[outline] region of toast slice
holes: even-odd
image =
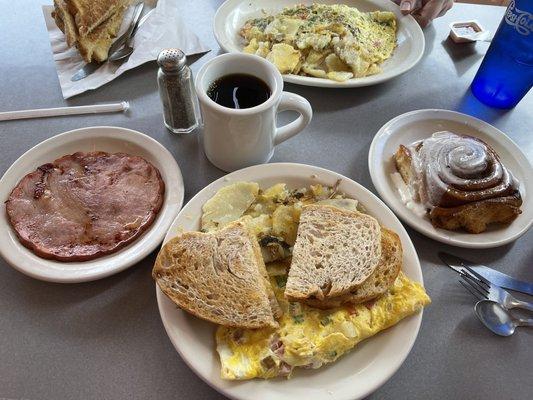
[[[124,6],[118,7],[113,14],[99,25],[86,36],[80,36],[74,18],[70,13],[64,0],[54,0],[54,9],[53,16],[57,25],[65,35],[68,47],[76,46],[84,60],[88,63],[95,61],[101,62],[107,59],[109,50],[120,28],[127,8]]]
[[[269,282],[258,244],[255,238],[241,222],[234,222],[213,233],[187,232],[176,237],[163,246],[157,257],[152,274],[163,293],[182,309],[200,318],[220,325],[250,329],[270,327],[275,329],[278,325],[275,319],[282,314]]]
[[[76,45],[81,55],[86,62],[96,61],[101,62],[107,60],[109,50],[119,30],[122,23],[126,7],[121,7],[105,21],[85,37],[80,36]]]
[[[82,37],[86,36],[94,30],[120,8],[130,5],[130,0],[64,0],[70,13],[74,18],[77,27],[78,35]]]
[[[65,35],[68,47],[74,46],[78,39],[78,34],[76,25],[73,17],[68,10],[65,0],[54,0],[54,10],[52,14],[56,23],[56,24]]]
[[[305,300],[306,304],[312,307],[323,309],[335,308],[347,303],[353,304],[362,303],[372,300],[386,293],[393,285],[401,269],[403,262],[403,252],[401,242],[399,236],[393,231],[383,227],[381,229],[381,259],[375,271],[358,287],[347,294],[333,298],[320,301],[315,299],[309,299]]]
[[[336,297],[348,293],[363,283],[375,271],[381,256],[381,232],[379,223],[375,218],[357,211],[351,211],[327,205],[308,205],[303,207],[285,292],[285,297],[291,300],[298,301],[313,298],[320,300]]]

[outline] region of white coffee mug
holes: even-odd
[[[204,125],[203,136],[203,145],[206,156],[217,167],[225,171],[232,171],[249,166],[268,162],[273,154],[275,146],[302,131],[309,123],[312,117],[312,109],[309,102],[301,96],[283,91],[283,81],[281,75],[275,66],[268,61],[258,56],[240,53],[230,53],[215,57],[206,63],[197,74],[195,88],[198,97]],[[233,109],[222,106],[213,101],[207,94],[210,85],[218,79],[229,74],[247,74],[259,78],[269,86],[271,94],[266,101],[254,107],[243,109]],[[282,127],[276,127],[277,113],[289,110],[296,111],[301,115],[294,121]]]

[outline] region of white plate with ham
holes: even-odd
[[[66,132],[46,140],[23,154],[6,172],[0,181],[0,198],[5,204],[0,215],[0,255],[16,269],[34,278],[52,282],[69,283],[90,281],[106,277],[121,271],[140,261],[158,246],[183,203],[184,187],[180,169],[170,152],[155,140],[137,131],[115,127],[89,127]]]

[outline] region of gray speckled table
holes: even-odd
[[[154,259],[154,255],[119,275],[91,283],[67,285],[45,283],[24,276],[0,260],[0,399],[219,399],[223,397],[196,377],[175,352],[165,333],[159,316],[150,272]],[[280,145],[273,160],[310,163],[339,172],[374,190],[367,169],[367,152],[373,136],[384,123],[401,113],[422,108],[440,108],[463,111],[492,123],[513,138],[531,160],[533,156],[533,96],[531,92],[514,111],[505,112],[489,109],[470,96],[468,86],[489,44],[455,46],[446,40],[449,22],[463,18],[476,18],[491,31],[495,30],[504,10],[498,7],[458,5],[426,30],[427,50],[420,64],[402,77],[374,87],[349,90],[328,90],[287,85],[286,89],[308,97],[316,113],[306,132]],[[502,339],[485,330],[472,314],[472,298],[457,284],[457,279],[437,260],[437,250],[451,251],[498,268],[520,278],[533,280],[533,229],[513,244],[490,250],[468,250],[451,248],[426,238],[407,228],[421,259],[427,289],[434,303],[426,309],[420,333],[412,351],[399,371],[371,397],[377,399],[406,399],[515,399],[530,398],[533,388],[531,373],[533,353],[533,330],[523,329],[512,338]],[[169,134],[163,126],[160,103],[156,89],[156,65],[151,63],[123,75],[106,86],[65,102],[61,95],[39,1],[21,0],[0,0],[1,9],[10,11],[0,14],[0,110],[5,110],[85,104],[127,99],[133,104],[129,115],[119,114],[20,121],[0,123],[0,174],[22,153],[43,140],[63,131],[91,125],[117,125],[145,132],[165,145],[175,156],[182,170],[186,185],[186,201],[202,188],[224,174],[205,159],[194,136],[181,137]],[[221,0],[181,1],[184,19],[213,50],[209,55],[194,58],[193,70],[219,52],[211,30],[212,17]]]

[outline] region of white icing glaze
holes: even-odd
[[[423,218],[426,214],[426,210],[422,204],[415,200],[415,196],[411,189],[411,187],[406,184],[401,176],[398,172],[395,172],[390,175],[393,183],[399,194],[401,199],[405,206],[418,216]]]
[[[412,159],[412,180],[410,184],[419,196],[422,204],[429,209],[441,204],[444,194],[451,189],[464,193],[468,196],[472,193],[481,198],[492,197],[488,194],[489,190],[497,191],[513,184],[514,180],[507,170],[503,167],[491,149],[483,141],[467,136],[460,136],[450,132],[445,131],[434,133],[430,138],[423,140],[423,146],[416,151],[421,142],[416,142],[408,146]]]

